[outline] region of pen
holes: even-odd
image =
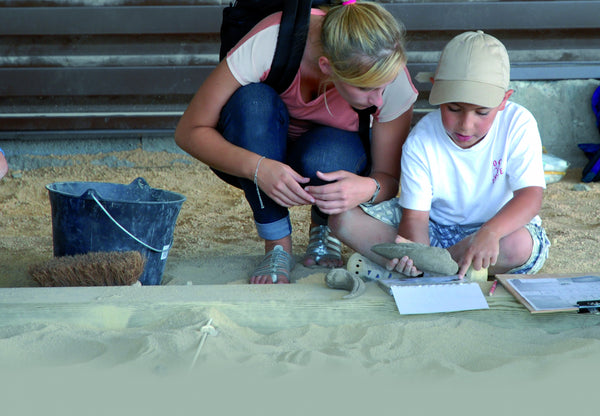
[[[489,294],[487,295],[491,296],[493,295],[496,289],[498,282],[498,280],[495,280],[492,285],[489,291]]]

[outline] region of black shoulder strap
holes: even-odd
[[[357,111],[359,118],[359,128],[358,133],[366,153],[367,161],[367,168],[370,172],[372,160],[371,155],[370,127],[371,121],[371,114],[375,113],[377,109],[376,105],[365,109],[359,110],[353,108],[356,113]]]
[[[302,58],[306,42],[308,31],[308,25],[310,17],[311,0],[296,0],[294,1],[285,1],[282,16],[275,53],[269,74],[265,82],[272,87],[280,94],[288,88],[296,74]]]

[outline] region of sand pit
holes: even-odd
[[[354,396],[334,401],[326,390],[339,397],[354,389],[369,392],[380,401],[401,387],[415,387],[414,381],[426,381],[431,388],[447,381],[461,391],[485,387],[491,392],[495,388],[483,381],[519,379],[524,387],[558,387],[565,376],[576,374],[583,389],[598,383],[586,383],[600,368],[600,316],[570,314],[532,315],[501,287],[488,301],[491,310],[400,317],[392,298],[370,282],[365,294],[355,299],[342,300],[343,291],[328,289],[324,282],[325,269],[310,269],[297,265],[292,275],[296,284],[261,287],[246,285],[248,275],[262,255],[262,243],[257,237],[242,192],[224,184],[205,166],[184,155],[138,151],[116,153],[110,157],[134,162],[136,167],[106,168],[93,156],[73,157],[71,166],[11,172],[0,183],[0,367],[4,381],[11,380],[5,393],[31,382],[30,373],[38,380],[27,388],[42,387],[59,371],[73,376],[72,380],[87,380],[90,370],[100,373],[91,384],[104,382],[108,374],[129,374],[121,382],[152,383],[145,391],[163,390],[166,382],[177,392],[166,400],[181,399],[181,393],[201,394],[189,385],[218,390],[222,401],[227,402],[223,389],[234,389],[243,398],[265,386],[289,398],[289,388],[304,388],[325,403],[321,408],[355,415],[370,409]],[[27,273],[27,265],[52,257],[52,235],[47,183],[63,181],[92,181],[128,183],[141,175],[152,186],[186,195],[175,232],[161,287],[81,288],[38,288]],[[553,246],[542,273],[600,273],[598,258],[600,213],[600,184],[592,183],[587,191],[574,191],[582,172],[571,169],[563,180],[547,187],[541,216]],[[309,208],[291,209],[296,257],[300,259],[308,240]],[[207,336],[194,367],[190,368],[202,335],[201,328],[211,319],[219,334]],[[436,405],[418,392],[405,400],[422,410]],[[158,412],[161,406],[148,399],[146,406]],[[389,380],[380,386],[364,385],[372,380]],[[282,412],[290,402],[271,402]],[[345,260],[353,253],[344,247]],[[484,292],[490,282],[481,285]]]

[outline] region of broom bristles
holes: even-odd
[[[29,267],[29,273],[33,279],[43,287],[86,286],[110,286],[131,285],[137,282],[144,270],[145,260],[139,251],[127,251],[125,252],[95,252],[70,256],[57,257],[46,262],[33,265]]]

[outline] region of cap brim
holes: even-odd
[[[489,108],[497,107],[502,101],[506,92],[503,88],[480,82],[468,81],[434,80],[435,81],[430,93],[429,100],[430,104],[435,105],[454,102],[463,103],[467,103]]]

